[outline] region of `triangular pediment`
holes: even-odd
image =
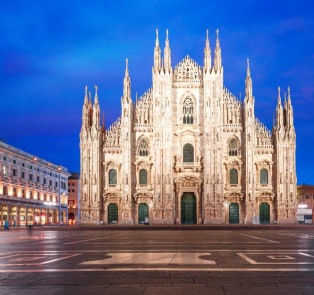
[[[201,82],[203,79],[202,75],[203,71],[202,72],[202,67],[195,62],[191,57],[187,55],[183,60],[181,60],[175,68],[174,73],[174,81],[177,82]]]

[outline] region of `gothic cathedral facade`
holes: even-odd
[[[275,119],[271,132],[256,118],[254,110],[255,99],[253,95],[249,64],[247,61],[247,75],[245,81],[245,96],[243,102],[225,88],[220,44],[217,31],[217,36],[213,62],[207,33],[204,55],[204,67],[200,66],[187,55],[176,67],[172,68],[168,32],[162,59],[157,30],[152,73],[152,87],[134,102],[131,97],[131,83],[127,61],[121,101],[121,116],[107,130],[100,120],[100,110],[97,92],[97,86],[93,105],[86,91],[84,100],[80,141],[81,178],[80,197],[81,223],[91,223],[138,224],[142,223],[159,224],[217,224],[240,223],[248,224],[271,223],[295,223],[297,206],[296,185],[296,162],[295,158],[296,138],[290,94],[290,89],[282,105],[279,88]]]

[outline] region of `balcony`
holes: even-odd
[[[179,158],[175,157],[174,164],[174,172],[202,172],[203,170],[203,165],[202,156],[199,161],[191,162],[183,162],[177,159]]]

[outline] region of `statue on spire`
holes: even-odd
[[[221,68],[222,65],[221,52],[220,44],[219,39],[219,32],[217,28],[216,32],[217,36],[216,40],[216,44],[214,60],[214,67],[216,71]]]
[[[166,31],[166,39],[164,51],[164,69],[166,73],[169,73],[171,70],[171,51],[169,46],[168,29]]]
[[[278,85],[278,101],[276,109],[276,120],[277,130],[281,130],[279,129],[283,128],[284,123],[283,114],[283,109],[281,103],[280,88]]]
[[[123,94],[123,98],[128,100],[131,99],[131,83],[129,75],[128,62],[128,58],[126,58],[126,67],[124,81]]]
[[[245,95],[246,99],[248,99],[252,97],[252,80],[250,74],[249,60],[247,57],[247,74],[245,82]]]
[[[98,100],[98,96],[97,92],[98,88],[96,84],[95,87],[95,93],[94,104],[99,104]]]
[[[206,72],[210,71],[211,65],[211,52],[209,43],[208,32],[208,28],[206,31],[206,42],[204,50],[204,68],[205,72]]]
[[[158,33],[158,29],[156,29],[156,43],[154,51],[154,70],[158,72],[160,71],[161,67],[161,51],[159,45]]]

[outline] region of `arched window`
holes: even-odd
[[[193,102],[191,98],[189,97],[188,97],[184,100],[183,105],[183,124],[192,124],[194,123],[194,119],[193,114],[194,114],[193,107]]]
[[[147,170],[145,169],[141,169],[139,172],[139,184],[142,185],[147,185]]]
[[[237,140],[233,138],[232,138],[229,143],[229,156],[237,156],[238,154],[238,147]]]
[[[139,156],[148,156],[149,154],[149,147],[148,140],[144,138],[142,138],[139,143],[138,145],[138,149],[137,154]]]
[[[187,144],[184,145],[183,150],[183,162],[194,162],[194,148],[192,144],[187,143]]]
[[[238,172],[237,170],[233,168],[233,169],[230,170],[230,184],[233,185],[237,185],[238,183]]]
[[[268,170],[264,168],[260,170],[260,184],[268,184]]]
[[[109,172],[109,185],[116,185],[117,183],[117,170],[115,169],[110,169]]]

